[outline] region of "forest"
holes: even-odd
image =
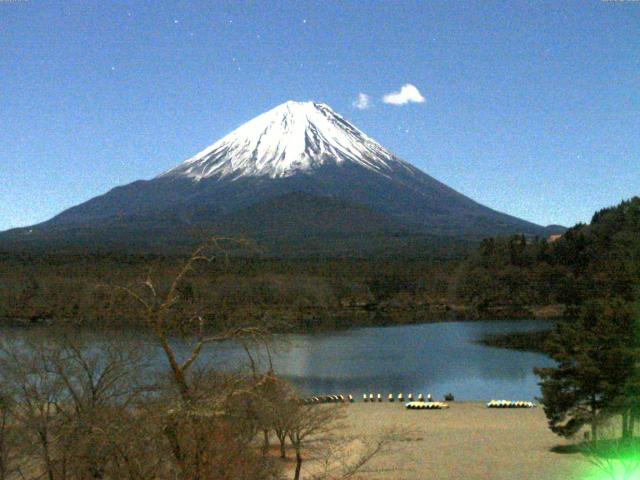
[[[456,258],[430,257],[426,251],[416,252],[415,257],[387,258],[273,258],[261,256],[251,244],[232,256],[223,255],[216,261],[198,265],[197,270],[182,287],[188,308],[203,311],[207,325],[214,329],[249,323],[268,324],[277,331],[300,331],[368,325],[388,325],[459,319],[512,318],[561,318],[567,307],[595,296],[633,298],[640,274],[640,198],[636,197],[616,206],[596,212],[590,224],[577,224],[556,240],[518,236],[485,239]],[[119,298],[114,286],[132,286],[151,278],[160,285],[169,283],[184,261],[183,256],[138,255],[115,253],[34,253],[0,252],[0,319],[5,322],[23,324],[61,322],[79,324],[123,323],[134,324],[139,320],[135,311]]]

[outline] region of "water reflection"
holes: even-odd
[[[537,321],[485,321],[481,322],[458,322],[382,328],[370,328],[339,332],[304,335],[277,335],[270,349],[275,370],[306,394],[349,394],[360,395],[365,392],[385,393],[432,393],[436,399],[451,391],[460,400],[482,400],[494,398],[532,399],[539,394],[536,377],[531,370],[535,367],[552,365],[551,360],[543,355],[486,347],[475,342],[486,334],[529,331],[551,328],[551,323]],[[248,360],[245,351],[234,343],[215,344],[201,355],[200,363],[216,368],[236,370],[247,366]],[[122,337],[124,341],[153,343],[153,339],[136,331]],[[150,359],[156,370],[163,370],[166,364],[161,352],[155,348]],[[173,343],[179,356],[188,356],[189,341],[177,338]],[[263,349],[254,359],[264,368],[269,362],[266,353]],[[2,329],[3,334],[19,338],[21,332]]]
[[[537,379],[532,372],[533,367],[550,365],[551,361],[542,355],[490,348],[474,343],[486,333],[540,330],[549,327],[548,323],[532,322],[500,322],[449,323],[383,328],[360,329],[351,331],[309,335],[290,335],[278,336],[275,342],[274,364],[276,371],[307,393],[359,393],[372,391],[379,392],[430,392],[438,397],[452,391],[458,399],[481,399],[497,397],[532,398],[538,394]],[[243,352],[233,345],[224,345],[214,357],[229,369],[246,362]],[[262,355],[259,362],[265,366],[266,358]]]
[[[277,357],[275,364],[278,371],[304,391],[311,393],[415,392],[431,393],[438,398],[451,391],[459,399],[478,399],[505,397],[530,399],[539,394],[537,379],[532,371],[533,367],[551,365],[551,360],[542,355],[490,348],[474,343],[485,334],[492,333],[537,330],[550,327],[548,323],[532,322],[502,322],[448,323],[386,328],[373,328],[310,336],[288,336],[289,349]]]

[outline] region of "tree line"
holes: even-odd
[[[629,289],[637,277],[637,241],[640,230],[633,220],[639,199],[635,198],[596,213],[589,225],[577,224],[555,241],[518,235],[510,237],[485,239],[469,252],[454,259],[430,258],[427,253],[414,258],[267,258],[248,250],[225,265],[220,262],[200,267],[199,275],[181,286],[191,305],[197,304],[207,323],[214,329],[257,315],[282,320],[282,328],[304,331],[320,328],[342,328],[361,325],[387,325],[451,319],[560,317],[565,307],[606,292],[616,291],[626,299],[633,294]],[[95,288],[98,284],[110,283],[127,284],[150,273],[163,285],[170,283],[185,258],[159,255],[31,253],[0,252],[0,319],[39,323],[45,320],[103,324],[113,320],[113,305],[121,302],[109,292]],[[120,311],[120,321],[139,323],[136,310]]]

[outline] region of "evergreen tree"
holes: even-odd
[[[568,317],[558,323],[547,345],[550,355],[558,363],[555,367],[535,369],[541,379],[542,402],[552,431],[562,436],[571,437],[585,425],[591,425],[592,439],[597,440],[597,427],[599,422],[614,413],[628,412],[636,406],[629,396],[637,386],[630,381],[636,378],[638,359],[638,339],[635,314],[629,304],[620,300],[593,300],[581,307],[569,310]]]
[[[622,438],[629,438],[633,436],[636,421],[640,416],[640,301],[636,303],[629,313],[631,317],[629,328],[629,335],[625,353],[625,362],[621,369],[620,375],[624,375],[624,382],[618,390],[612,392],[610,407],[613,412],[620,414],[621,422],[621,432]]]

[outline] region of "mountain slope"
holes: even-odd
[[[398,158],[323,104],[287,102],[253,119],[198,154],[155,178],[119,187],[63,212],[45,223],[9,233],[14,244],[27,234],[45,238],[56,237],[71,242],[80,231],[100,232],[93,235],[96,244],[110,243],[115,238],[135,237],[136,228],[162,232],[168,229],[171,233],[169,244],[180,243],[180,235],[191,238],[191,231],[216,226],[216,230],[233,230],[232,226],[255,224],[249,216],[279,210],[283,216],[301,206],[294,200],[314,198],[313,205],[328,213],[332,208],[336,211],[320,224],[314,223],[313,207],[304,215],[297,215],[301,241],[310,238],[303,233],[312,226],[313,235],[349,236],[353,234],[351,226],[371,223],[359,233],[372,229],[380,233],[379,225],[394,225],[393,230],[424,235],[477,237],[521,233],[532,235],[547,235],[544,227],[486,208]],[[158,245],[163,243],[161,234],[156,232]],[[341,202],[351,207],[339,209]],[[285,229],[294,235],[295,229]],[[266,231],[259,235],[267,239]],[[272,231],[272,236],[282,232]]]

